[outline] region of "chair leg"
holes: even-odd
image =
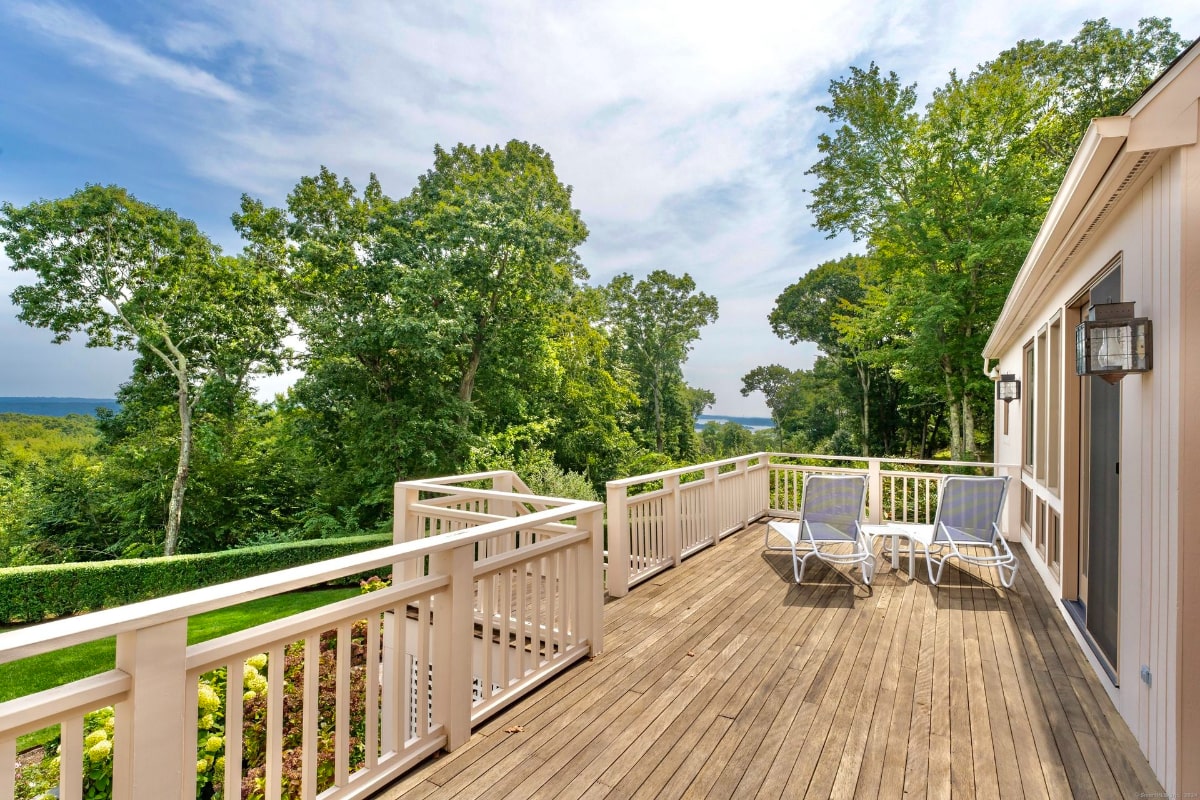
[[[794,576],[797,584],[801,584],[807,562],[807,560],[813,553],[809,552],[800,558],[796,558],[794,553],[793,560]]]
[[[939,559],[932,555],[926,549],[926,565],[930,583],[935,586],[940,584],[944,569],[948,560],[953,554],[949,553]],[[935,576],[934,569],[935,562],[937,565],[937,571]]]
[[[870,585],[874,575],[876,565],[874,556],[869,555],[862,561],[861,566],[864,584]]]
[[[998,569],[1001,582],[1005,588],[1011,588],[1015,582],[1015,578],[1019,564],[1014,558],[1014,562],[1010,565],[1006,564],[999,565]]]

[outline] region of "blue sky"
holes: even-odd
[[[0,199],[15,203],[65,196],[86,183],[119,183],[144,200],[190,217],[229,251],[240,247],[229,220],[243,191],[278,205],[298,178],[325,165],[361,186],[373,171],[391,196],[405,195],[431,163],[434,144],[489,144],[524,138],[548,149],[592,233],[581,254],[596,284],[620,272],[686,271],[720,301],[720,321],[705,330],[684,370],[690,383],[715,391],[717,414],[765,415],[761,396],[740,397],[741,376],[762,363],[810,367],[815,351],[775,339],[766,321],[776,296],[812,266],[853,250],[853,242],[827,239],[811,227],[805,169],[816,160],[815,141],[825,118],[816,112],[830,80],[872,60],[929,94],[953,68],[965,72],[1023,38],[1070,39],[1085,19],[1103,16],[1125,28],[1147,15],[1170,16],[1185,39],[1200,36],[1200,4],[1192,2],[1009,2],[1001,4],[898,1],[825,3],[626,0],[526,0],[522,2],[33,2],[6,0],[0,11]],[[129,354],[50,343],[50,334],[18,323],[8,295],[22,278],[0,254],[0,395],[111,396],[129,373]],[[266,395],[287,383],[275,379],[261,388]]]

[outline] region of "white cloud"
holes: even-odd
[[[164,83],[182,92],[231,104],[239,104],[245,101],[239,92],[205,71],[150,52],[131,37],[114,30],[95,15],[71,6],[54,3],[32,3],[22,2],[9,6],[8,13],[23,21],[27,27],[59,44],[77,61],[106,71],[114,80],[126,84],[141,80],[150,80]]]

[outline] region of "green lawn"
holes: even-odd
[[[115,638],[104,639],[0,665],[0,702],[57,686],[111,669],[115,666]],[[199,615],[188,620],[188,644],[207,640],[354,596],[361,592],[356,586],[295,592],[261,599]],[[18,744],[19,749],[35,746],[54,736],[53,728],[21,738]]]

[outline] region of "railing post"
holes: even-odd
[[[868,461],[868,520],[870,524],[880,524],[882,520],[883,495],[882,488],[881,459],[871,457]]]
[[[680,566],[682,559],[682,516],[680,486],[680,477],[677,473],[664,477],[664,488],[670,491],[664,498],[664,525],[668,555],[671,559],[674,566]]]
[[[509,500],[498,500],[488,499],[488,506],[489,512],[500,516],[511,517],[516,516],[514,502]],[[507,473],[493,477],[493,489],[500,492],[512,493],[514,486],[514,473],[506,472]]]
[[[627,499],[627,487],[609,485],[607,489],[607,548],[608,553],[606,577],[606,590],[611,597],[624,597],[628,592],[630,562]]]
[[[578,523],[587,526],[591,534],[590,542],[580,545],[576,579],[581,622],[589,627],[587,633],[591,657],[598,656],[603,650],[604,626],[603,542],[604,528],[604,512],[602,508],[585,515]]]
[[[444,725],[447,737],[446,750],[451,751],[467,743],[471,733],[472,681],[475,641],[473,612],[474,570],[473,544],[451,548],[430,555],[430,573],[449,575],[450,583],[447,591],[436,596],[433,611],[433,689],[434,719]]]
[[[1003,523],[1002,534],[1008,541],[1020,541],[1021,521],[1021,500],[1022,494],[1021,467],[1013,465],[996,466],[996,474],[1008,475],[1010,479],[1008,485],[1005,506],[1002,516]]]
[[[116,649],[116,668],[131,675],[131,687],[127,699],[116,705],[113,738],[118,744],[114,753],[113,800],[139,800],[143,798],[173,798],[181,796],[181,790],[194,788],[197,708],[186,708],[187,688],[186,652],[187,644],[187,622],[186,618],[118,634]]]
[[[398,482],[394,487],[393,543],[397,544],[419,540],[425,536],[420,515],[409,510],[420,501],[420,490]],[[393,584],[419,577],[418,569],[422,566],[419,559],[409,559],[403,562],[393,565]]]
[[[749,457],[742,457],[736,463],[736,469],[740,476],[738,483],[740,490],[738,494],[740,500],[742,515],[742,529],[748,529],[751,523],[751,501],[749,463]]]
[[[759,454],[761,464],[763,465],[760,491],[761,495],[762,511],[764,516],[769,516],[772,508],[771,495],[772,476],[771,473],[771,453],[764,452]]]
[[[708,512],[705,521],[705,527],[711,530],[712,540],[714,547],[719,541],[721,528],[719,502],[720,497],[718,481],[719,477],[719,467],[706,467],[705,472],[705,478],[708,482],[708,497],[709,501],[707,505]]]

